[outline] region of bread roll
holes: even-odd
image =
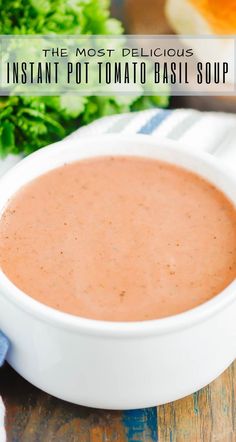
[[[217,34],[230,35],[236,33],[236,1],[234,0],[167,0],[166,5],[166,14],[172,27],[177,33],[184,34]]]

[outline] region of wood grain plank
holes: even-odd
[[[212,383],[208,386],[193,395],[172,403],[159,407],[158,412],[159,442],[236,442],[236,404],[235,400],[236,394],[236,382],[235,373],[236,363],[235,363]]]
[[[157,411],[156,407],[152,407],[154,408],[150,408],[135,410],[130,410],[122,412],[122,419],[125,430],[126,437],[129,442],[145,441],[146,442],[157,442],[157,435],[158,431],[157,426]]]

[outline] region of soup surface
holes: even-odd
[[[41,302],[62,311],[88,318],[116,321],[133,321],[160,318],[186,311],[212,298],[228,285],[236,277],[236,210],[224,195],[208,182],[184,169],[155,160],[135,157],[99,157],[65,165],[41,176],[20,189],[10,201],[0,220],[0,265],[3,271],[13,283],[27,294]]]

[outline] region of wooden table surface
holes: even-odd
[[[42,392],[25,381],[6,364],[0,370],[0,392],[3,397],[7,410],[7,430],[8,442],[125,442],[236,442],[236,362],[209,386],[196,393],[181,400],[156,408],[151,408],[143,410],[134,410],[121,412],[115,411],[97,410],[74,405],[64,402]]]

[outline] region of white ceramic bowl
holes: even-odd
[[[10,338],[11,346],[8,356],[8,361],[16,371],[33,384],[52,395],[77,404],[108,409],[126,409],[152,406],[165,403],[182,397],[199,389],[214,379],[229,366],[236,356],[236,281],[229,285],[222,293],[198,307],[181,314],[163,319],[140,322],[120,323],[91,320],[66,314],[50,308],[32,299],[17,288],[0,271],[0,328]],[[41,150],[23,160],[3,177],[0,184],[0,213],[8,200],[20,187],[39,175],[66,162],[99,155],[117,155],[124,154],[157,158],[183,166],[200,174],[216,185],[236,204],[236,180],[227,168],[209,154],[197,154],[163,141],[158,142],[151,137],[143,135],[128,137],[112,135],[105,135],[94,138],[83,138],[76,140],[67,140]]]

